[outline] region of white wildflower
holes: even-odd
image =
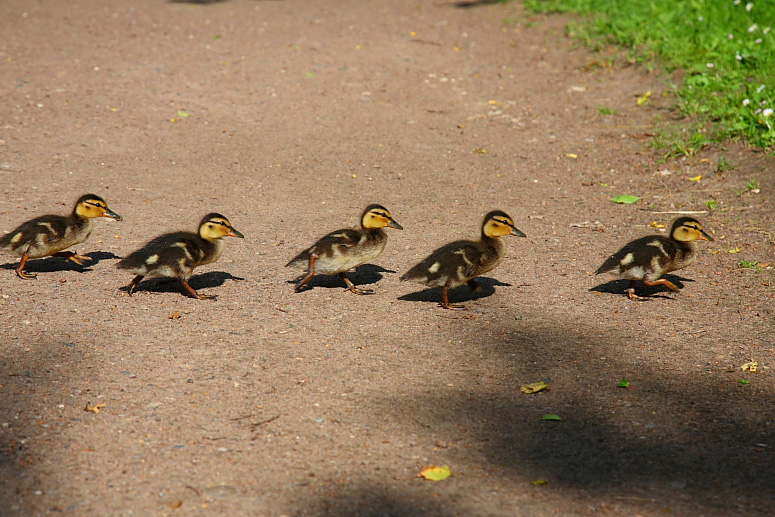
[[[765,89],[765,85],[763,84],[759,86],[756,91],[758,92],[756,93],[760,93]]]
[[[704,17],[701,15],[698,16],[698,21],[702,22],[703,20],[704,22]]]
[[[748,28],[748,32],[751,33],[756,32],[754,31],[758,30],[758,25],[756,24],[754,24]]]
[[[734,39],[734,35],[730,33],[728,36],[728,37],[730,40]]]
[[[756,39],[755,42],[756,44],[760,44],[762,43],[762,39],[760,38]]]
[[[766,34],[767,34],[771,31],[771,27],[768,26],[763,29],[763,33]]]
[[[742,61],[743,57],[742,57],[739,52],[740,51],[736,52],[735,59],[739,61]]]
[[[748,106],[750,104],[750,100],[746,98],[742,102],[743,106]]]
[[[772,115],[773,113],[773,109],[771,108],[766,108],[762,113],[762,114],[764,117],[768,117]]]
[[[714,64],[712,63],[707,63],[706,65],[708,69],[713,68],[714,68]]]
[[[748,2],[745,7],[746,11],[750,12],[753,9],[754,5],[752,2]]]
[[[741,2],[741,0],[734,0],[733,4],[735,5],[739,5]]]

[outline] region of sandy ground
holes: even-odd
[[[662,163],[650,145],[655,121],[675,118],[665,80],[628,63],[619,55],[581,50],[562,36],[567,17],[529,17],[517,3],[462,6],[414,0],[226,1],[208,4],[127,1],[72,2],[5,0],[0,7],[0,231],[7,232],[36,214],[68,212],[81,193],[99,193],[125,221],[98,220],[91,239],[75,249],[95,259],[82,268],[57,257],[29,262],[37,280],[17,280],[13,256],[2,255],[0,266],[0,515],[139,515],[752,515],[770,513],[775,502],[774,255],[773,160],[739,144],[707,149],[695,157]],[[629,239],[658,232],[651,223],[668,224],[675,211],[705,211],[712,199],[717,210],[698,216],[714,236],[697,264],[670,277],[685,287],[680,294],[640,287],[650,300],[634,303],[623,296],[627,283],[592,274],[606,257]],[[216,301],[186,299],[177,281],[145,281],[133,298],[120,290],[132,277],[113,266],[155,234],[194,227],[210,210],[224,213],[247,239],[229,239],[221,261],[199,269],[191,285]],[[451,294],[467,311],[442,311],[439,291],[397,281],[400,275],[441,243],[478,234],[482,216],[492,208],[507,211],[528,239],[510,238],[507,259],[483,279],[479,294],[460,289]],[[323,233],[355,223],[363,207],[374,202],[387,206],[405,231],[390,230],[386,252],[351,278],[377,291],[369,297],[346,293],[337,277],[314,278],[311,289],[295,295],[285,263]],[[441,483],[416,478],[425,465],[449,465],[453,476]],[[550,390],[526,396],[521,384],[548,380]],[[616,205],[608,199],[621,193],[641,196],[636,205]],[[739,370],[750,360],[758,361],[757,374]],[[735,168],[716,171],[723,155]],[[652,100],[642,107],[635,101],[649,90]],[[561,415],[563,422],[543,421],[545,414]],[[613,116],[599,113],[601,105],[618,110]],[[624,376],[632,389],[616,388]]]

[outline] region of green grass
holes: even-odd
[[[593,48],[611,44],[622,45],[628,49],[630,58],[641,62],[650,67],[663,66],[670,72],[680,68],[684,71],[682,84],[673,85],[678,109],[692,120],[694,133],[688,147],[695,148],[698,142],[697,131],[714,141],[727,138],[745,137],[756,146],[769,148],[775,145],[775,19],[775,1],[769,0],[652,0],[645,2],[626,0],[525,0],[526,7],[537,12],[572,12],[589,15],[588,23],[570,26],[568,31]]]
[[[605,105],[600,105],[602,106],[598,106],[598,110],[599,114],[604,115],[614,115],[618,114],[618,110],[609,107]]]

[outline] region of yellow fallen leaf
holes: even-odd
[[[654,221],[649,225],[654,228],[666,228],[666,225]]]
[[[736,248],[728,250],[728,253],[733,254],[738,253],[742,250],[741,249],[740,247],[736,247]]]
[[[538,479],[538,480],[532,482],[533,485],[538,486],[546,485],[548,483],[546,480],[542,479]]]
[[[689,180],[692,181],[699,181],[702,177],[702,175],[696,175],[698,176],[690,177]]]
[[[174,311],[174,312],[169,315],[168,314],[168,319],[180,319],[181,317],[181,315],[179,311]]]
[[[758,362],[752,360],[752,361],[746,363],[741,366],[741,370],[745,371],[756,372],[757,372],[758,366]]]
[[[105,407],[105,403],[98,404],[92,407],[88,401],[85,407],[84,406],[84,411],[89,412],[95,413],[95,414],[99,413],[101,408]]]
[[[535,383],[524,384],[520,387],[520,391],[527,394],[537,393],[538,392],[543,391],[549,388],[549,384],[543,381]]]
[[[639,97],[637,101],[637,105],[640,106],[648,103],[651,95],[651,90],[648,90],[643,96]]]
[[[423,468],[417,476],[417,477],[421,477],[427,480],[436,481],[442,481],[448,478],[451,474],[450,468],[446,465],[442,467],[434,466],[427,466]]]
[[[570,153],[566,154],[566,156],[572,159],[576,159],[577,157],[577,155],[573,153]]]

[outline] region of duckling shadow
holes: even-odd
[[[377,283],[384,277],[383,273],[395,273],[395,271],[386,269],[380,266],[369,264],[365,264],[356,268],[355,272],[351,272],[347,274],[348,278],[357,286]],[[304,287],[302,291],[318,287],[332,289],[332,288],[339,289],[346,287],[338,275],[324,275],[316,274]],[[305,275],[303,273],[292,280],[289,280],[285,283],[294,284]]]
[[[646,298],[655,298],[674,299],[669,295],[673,293],[664,285],[648,286],[639,281],[636,284],[636,294],[641,297]],[[626,295],[630,285],[630,280],[614,280],[598,285],[588,290],[591,292],[597,292],[609,294]],[[681,289],[685,286],[684,282],[694,282],[694,280],[668,274],[661,277],[671,282]]]
[[[452,289],[449,292],[450,303],[456,303],[474,300],[491,296],[495,293],[495,286],[502,286],[511,287],[512,284],[501,282],[495,279],[487,277],[479,277],[475,280],[478,284],[478,288],[473,291],[467,286],[463,286]],[[428,288],[421,291],[410,293],[397,298],[403,301],[426,302],[434,302],[441,303],[442,299],[442,288]]]
[[[111,252],[98,251],[88,253],[83,255],[90,258],[89,262],[85,262],[82,267],[68,259],[61,257],[49,257],[41,259],[33,259],[28,261],[25,267],[25,271],[33,273],[48,273],[66,271],[72,271],[85,272],[92,271],[91,267],[104,260],[111,259],[119,259],[120,257]],[[8,270],[15,269],[18,265],[18,259],[17,261],[0,265],[0,268]]]
[[[212,288],[223,285],[228,280],[232,280],[241,281],[246,279],[234,276],[228,273],[221,271],[213,271],[192,276],[189,280],[189,285],[196,290]],[[177,292],[185,293],[180,281],[176,278],[154,278],[150,279],[145,279],[139,283],[134,293],[144,291],[160,293]],[[127,286],[123,286],[119,289],[127,293]]]

